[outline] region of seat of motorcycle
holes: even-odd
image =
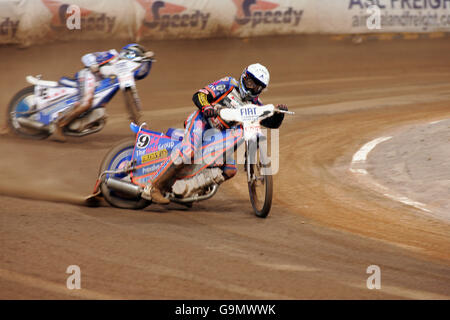
[[[184,129],[176,128],[169,128],[166,133],[166,136],[170,137],[172,140],[176,140],[181,141],[183,140],[184,132],[185,130]]]
[[[78,83],[76,79],[74,79],[66,77],[61,77],[59,81],[59,85],[60,84],[64,86],[70,87],[74,87],[74,88],[78,87]]]
[[[169,128],[165,134],[146,129],[132,122],[130,124],[130,128],[132,132],[136,133],[136,134],[141,130],[144,132],[160,136],[165,136],[175,140],[182,141],[184,134],[184,129]]]

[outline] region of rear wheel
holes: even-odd
[[[270,170],[270,165],[264,148],[258,147],[253,153],[247,149],[247,162],[248,186],[250,198],[255,215],[261,218],[266,218],[270,211],[272,203],[273,191],[273,179]]]
[[[16,94],[12,99],[8,106],[7,111],[7,123],[9,128],[16,134],[22,137],[34,139],[43,139],[47,138],[50,134],[49,132],[37,129],[22,126],[17,119],[22,118],[27,118],[31,120],[37,120],[33,119],[34,115],[27,115],[27,113],[31,111],[35,108],[34,99],[34,86],[30,86],[23,89]]]
[[[127,139],[118,144],[107,153],[100,166],[99,174],[107,170],[118,170],[129,164],[132,158],[135,141],[133,140]],[[139,197],[131,197],[128,195],[115,191],[109,189],[103,181],[100,187],[103,196],[107,202],[116,207],[127,209],[142,209],[149,205],[151,202]],[[127,180],[128,174],[105,174],[105,180],[111,177],[118,179]]]

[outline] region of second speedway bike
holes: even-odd
[[[35,139],[45,139],[51,135],[56,122],[64,113],[69,111],[80,98],[77,80],[63,77],[57,82],[40,80],[40,77],[27,76],[26,81],[33,85],[20,90],[12,99],[7,110],[7,123],[11,130],[18,136]],[[94,94],[94,98],[91,108],[86,112],[63,128],[64,135],[79,137],[95,133],[101,130],[107,122],[106,105],[120,89],[123,92],[126,106],[130,119],[136,123],[140,123],[141,106],[134,80],[144,79],[148,74],[154,59],[141,57],[133,60],[120,60],[112,66],[108,66],[110,72],[97,84]],[[138,72],[144,64],[148,64],[148,68],[143,75]]]
[[[102,196],[108,203],[115,207],[131,209],[142,209],[148,206],[152,202],[141,197],[143,190],[163,163],[170,160],[172,150],[183,140],[184,130],[171,128],[165,133],[156,132],[132,123],[129,128],[136,134],[135,138],[120,142],[107,153],[101,164],[97,181],[92,195],[87,198],[88,203],[94,203]],[[245,147],[244,166],[247,177],[248,188],[250,199],[255,215],[262,218],[267,217],[271,209],[273,189],[273,184],[270,159],[267,154],[267,140],[260,125],[260,121],[278,112],[293,114],[293,112],[279,110],[271,104],[262,106],[248,104],[235,108],[224,108],[219,111],[222,119],[240,124],[237,129],[229,130],[203,144],[203,159],[206,155],[214,157],[214,146],[220,141],[230,141],[238,146],[244,143]],[[219,169],[214,161],[205,163],[188,165],[186,170],[175,182],[165,196],[174,202],[190,206],[195,202],[209,199],[215,195],[220,185],[213,180]],[[187,183],[187,179],[196,179],[201,182],[196,189],[187,194],[181,195],[175,191],[180,188],[180,184]]]

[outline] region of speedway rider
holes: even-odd
[[[91,53],[84,55],[81,60],[85,67],[75,75],[78,84],[79,94],[79,100],[76,102],[71,110],[60,118],[53,129],[53,136],[55,140],[62,141],[66,140],[62,129],[91,108],[94,99],[94,95],[97,82],[101,80],[105,76],[110,76],[114,75],[110,66],[114,65],[120,59],[128,59],[132,60],[137,57],[152,58],[155,54],[150,51],[146,51],[144,47],[135,43],[124,46],[119,53],[114,49],[108,51]],[[142,78],[146,76],[150,69],[150,63],[147,63],[139,68],[137,77]]]
[[[197,91],[193,97],[193,101],[199,110],[191,114],[185,122],[185,128],[184,138],[177,151],[176,156],[162,165],[158,170],[152,183],[146,186],[141,194],[143,198],[159,204],[167,204],[171,201],[164,197],[164,192],[168,190],[175,180],[177,175],[184,167],[182,163],[192,163],[195,152],[201,148],[203,139],[202,134],[206,129],[215,128],[223,132],[227,129],[240,127],[227,122],[220,118],[217,108],[228,108],[245,103],[262,104],[259,98],[260,93],[268,86],[270,77],[269,72],[263,65],[257,63],[247,66],[241,75],[239,83],[233,78],[229,76],[221,79]],[[219,178],[213,178],[217,184],[231,178],[236,174],[237,170],[234,160],[229,159],[220,167],[222,174]],[[284,118],[284,113],[275,113],[274,115],[261,121],[262,125],[268,128],[279,128]],[[287,105],[277,105],[278,110],[288,110]],[[226,151],[224,147],[223,154]]]

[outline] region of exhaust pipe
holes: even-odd
[[[31,120],[27,118],[20,117],[16,119],[17,121],[21,126],[39,130],[43,131],[47,130],[48,131],[45,124],[35,121]]]
[[[217,192],[219,187],[219,185],[215,183],[215,184],[212,185],[212,190],[207,194],[200,196],[196,195],[189,197],[185,198],[181,198],[171,197],[169,199],[174,202],[181,203],[190,203],[205,200],[209,199],[214,196]]]
[[[141,187],[138,186],[134,184],[117,179],[113,178],[108,178],[105,183],[107,187],[114,191],[116,191],[124,193],[130,196],[139,197],[141,194]]]

